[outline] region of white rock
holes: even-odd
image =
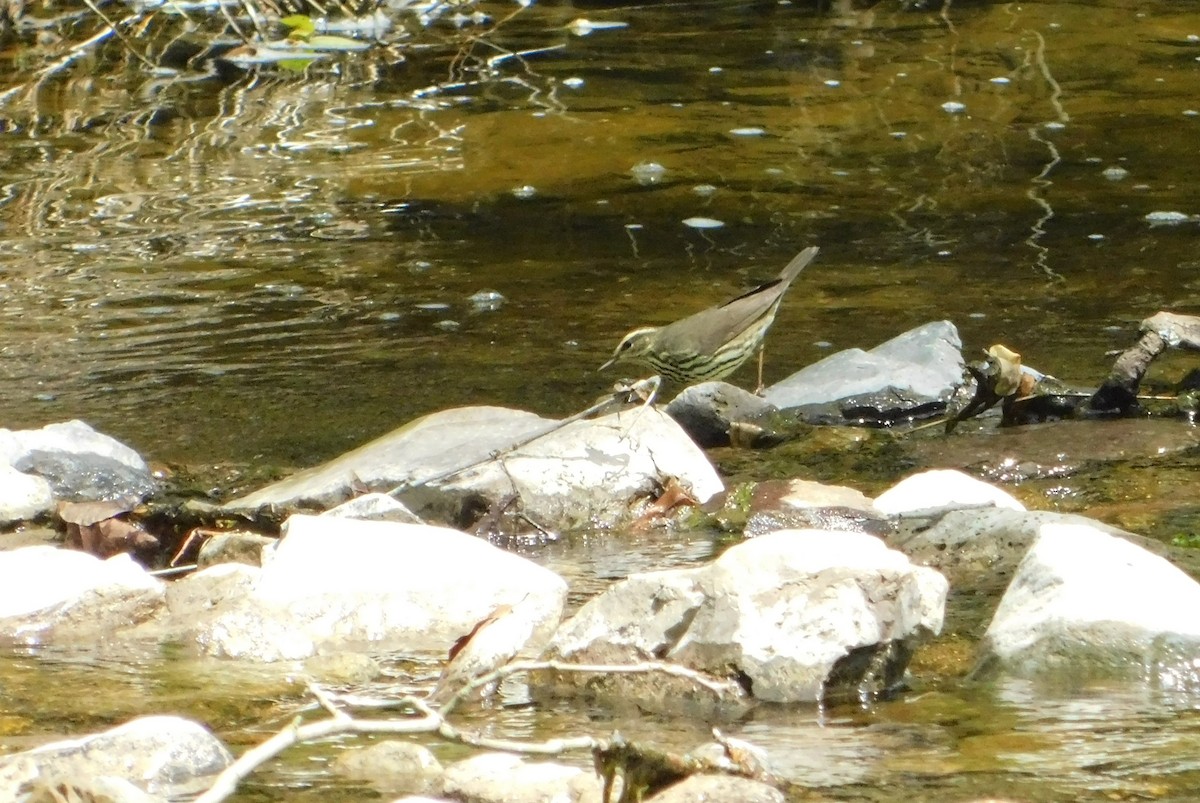
[[[1078,524],[1044,524],[1000,603],[981,646],[982,653],[1023,674],[1063,672],[1073,664],[1076,668],[1101,667],[1104,673],[1144,678],[1148,667],[1162,679],[1179,678],[1177,670],[1189,677],[1184,682],[1193,683],[1200,660],[1200,622],[1194,612],[1200,608],[1200,584],[1163,558],[1097,528]],[[1165,643],[1175,641],[1173,666],[1151,659]]]
[[[704,583],[708,598],[669,656],[692,666],[713,670],[723,666],[735,666],[751,680],[755,698],[780,702],[822,699],[830,672],[838,661],[856,649],[925,637],[940,632],[948,585],[937,571],[912,565],[904,554],[888,548],[880,539],[866,534],[817,530],[781,530],[733,546],[712,564]]]
[[[85,783],[106,778],[127,781],[158,799],[190,798],[207,786],[213,776],[232,763],[232,755],[203,725],[175,716],[148,716],[136,719],[104,732],[47,744],[26,752],[0,757],[0,800],[13,801],[26,799],[19,793],[21,785],[35,778],[79,779]]]
[[[886,515],[895,515],[939,508],[955,507],[992,506],[1017,510],[1026,509],[1015,497],[1000,489],[957,470],[942,469],[922,472],[905,478],[875,499],[875,508]]]
[[[104,560],[83,552],[47,546],[32,546],[0,553],[0,619],[25,616],[53,608],[68,607],[86,594],[118,596],[126,593],[161,592],[164,585],[124,553]]]
[[[53,493],[50,485],[44,478],[23,473],[4,463],[0,463],[0,523],[6,523],[32,519],[53,509],[54,505]]]
[[[576,422],[523,446],[504,457],[467,472],[443,484],[443,489],[481,493],[496,500],[516,492],[525,511],[539,522],[553,522],[565,527],[587,524],[612,525],[628,516],[631,500],[650,496],[670,479],[675,479],[703,503],[724,490],[723,482],[705,455],[671,417],[655,408],[637,408],[593,420]]]
[[[854,650],[887,648],[893,643],[912,644],[940,630],[948,584],[937,571],[912,565],[904,555],[888,548],[877,538],[865,534],[819,530],[782,530],[759,536],[730,548],[711,564],[700,568],[631,575],[588,603],[556,633],[550,647],[551,657],[587,661],[631,661],[661,657],[719,675],[735,671],[751,681],[754,696],[774,702],[822,700],[831,669]],[[902,671],[903,665],[889,665],[886,670],[893,675]]]
[[[442,527],[297,515],[286,521],[283,537],[273,549],[264,550],[264,565],[247,596],[219,608],[212,618],[202,622],[192,638],[209,653],[265,661],[306,658],[318,649],[363,647],[442,652],[501,604],[509,604],[531,618],[531,643],[543,643],[560,620],[567,584],[553,572],[465,533]]]
[[[15,431],[0,429],[0,460],[10,463],[31,451],[64,452],[74,454],[89,454],[110,458],[141,471],[147,470],[147,464],[136,451],[113,438],[98,432],[82,420],[70,421],[50,424],[40,429]]]

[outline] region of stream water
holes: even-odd
[[[780,2],[483,4],[493,22],[456,47],[413,49],[402,65],[210,76],[79,69],[4,98],[0,123],[0,425],[18,429],[76,417],[135,446],[150,460],[231,472],[312,465],[438,408],[497,403],[563,416],[590,404],[615,378],[595,372],[626,330],[680,318],[773,275],[801,247],[818,243],[823,251],[789,293],[767,343],[768,382],[840,348],[868,347],[928,320],[953,320],[970,355],[1001,341],[1038,369],[1081,384],[1098,382],[1144,318],[1163,308],[1192,314],[1199,305],[1200,10],[1186,2]],[[767,746],[780,766],[826,800],[956,800],[993,793],[1029,800],[1195,799],[1200,796],[1200,722],[1194,702],[1134,688],[1038,689],[1012,682],[979,689],[919,672],[912,694],[862,710],[767,710],[722,729]],[[202,719],[237,746],[261,739],[306,703],[280,676],[158,654],[134,661],[54,654],[0,656],[0,751],[118,722],[137,712],[177,711]],[[1188,423],[1161,422],[1179,436],[1159,450],[1145,429],[978,430],[917,450],[894,462],[729,456],[739,473],[802,476],[874,489],[918,465],[995,464],[1039,441],[1047,467],[1111,441],[1136,459],[1067,477],[1051,472],[1017,490],[1033,506],[1078,510],[1164,537],[1193,533],[1200,504]],[[702,561],[715,548],[708,533],[666,537],[582,536],[530,555],[570,577],[576,602],[629,571]],[[621,732],[685,749],[704,739],[710,726],[573,708],[488,710],[489,732],[510,736]],[[326,777],[329,757],[348,742],[306,748],[254,778],[238,800],[358,800],[369,793]],[[0,93],[28,79],[28,64],[13,49],[0,51]],[[1171,356],[1153,376],[1178,379],[1191,365]]]

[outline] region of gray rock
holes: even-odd
[[[0,800],[20,800],[19,790],[23,784],[37,784],[39,779],[79,779],[89,791],[97,789],[95,783],[104,779],[115,779],[109,791],[121,791],[124,781],[157,799],[190,797],[206,788],[214,777],[232,763],[232,756],[208,730],[194,722],[174,716],[148,716],[138,718],[105,732],[48,744],[26,752],[0,757]]]
[[[709,565],[695,569],[632,575],[588,603],[556,632],[549,649],[549,656],[588,663],[663,658],[718,675],[735,674],[749,684],[755,698],[778,702],[815,701],[846,690],[870,695],[898,679],[916,642],[940,630],[947,585],[938,572],[912,565],[901,553],[889,549],[877,538],[857,533],[786,529],[735,545]],[[638,689],[615,676],[603,680],[627,697],[647,694],[645,683]],[[596,688],[596,678],[587,680],[590,689]]]
[[[305,470],[228,503],[227,507],[235,509],[255,509],[267,507],[289,510],[304,508],[327,509],[355,497],[360,487],[384,493],[402,484],[427,479],[459,467],[468,466],[539,432],[548,431],[557,423],[528,412],[495,407],[473,407],[448,410],[425,416],[320,466]]]
[[[594,772],[551,762],[528,762],[518,756],[501,753],[486,753],[449,765],[443,776],[443,794],[453,799],[471,801],[475,803],[601,803],[601,782]]]
[[[292,516],[285,525],[283,538],[264,557],[264,568],[219,566],[177,583],[187,585],[170,596],[171,619],[185,627],[185,639],[209,654],[260,661],[304,659],[321,650],[399,649],[445,653],[453,642],[502,604],[512,605],[513,615],[528,618],[530,645],[542,644],[560,620],[567,584],[551,571],[464,533],[439,527],[311,516]],[[207,593],[215,595],[207,604],[194,596]]]
[[[12,466],[23,473],[44,478],[50,485],[57,500],[77,502],[96,501],[116,501],[132,505],[151,495],[157,488],[157,482],[148,470],[137,469],[111,457],[84,453],[59,453],[42,450],[33,450],[16,461]]]
[[[32,518],[52,511],[55,501],[119,501],[136,503],[157,490],[157,482],[142,458],[129,447],[77,420],[53,424],[36,430],[0,430],[0,523]]]
[[[909,556],[914,562],[934,568],[946,576],[955,590],[994,593],[998,596],[1008,584],[1043,526],[1050,524],[1073,524],[1091,526],[1110,534],[1137,538],[1118,529],[1081,516],[1047,511],[1024,511],[1007,508],[985,508],[944,511],[900,517],[896,531],[888,540],[889,544]]]
[[[201,569],[223,563],[241,563],[253,566],[260,566],[262,552],[265,547],[275,543],[276,539],[254,533],[238,532],[217,534],[209,538],[202,544],[197,557],[197,564]]]
[[[731,445],[731,430],[736,423],[756,423],[776,409],[760,397],[725,382],[713,381],[687,387],[666,406],[666,411],[688,434],[700,447],[709,448]],[[765,440],[771,440],[769,434],[764,432],[759,437]]]
[[[1200,604],[1200,585],[1166,560],[1120,538],[1093,527],[1076,524],[1044,524],[1001,601],[979,649],[979,674],[989,675],[999,672],[1023,677],[1052,679],[1057,683],[1109,680],[1140,681],[1173,693],[1200,694],[1200,623],[1194,614]]]
[[[369,493],[349,500],[320,514],[326,516],[417,524],[425,523],[420,518],[399,501],[384,493]]]
[[[849,349],[832,355],[765,389],[763,399],[778,408],[796,412],[805,418],[820,422],[869,420],[875,422],[886,422],[921,411],[936,412],[944,409],[946,401],[961,382],[965,363],[961,354],[961,340],[954,325],[947,321],[929,323],[900,335],[868,351]]]
[[[0,553],[0,637],[20,643],[44,643],[52,641],[83,643],[104,641],[159,613],[164,607],[165,595],[164,585],[126,555],[118,555],[105,561],[83,552],[46,546],[31,546]]]
[[[392,739],[363,748],[349,750],[341,753],[333,764],[334,771],[351,779],[369,781],[373,787],[387,794],[421,794],[439,789],[443,767],[427,747],[409,742]]]
[[[648,798],[646,803],[709,803],[713,801],[736,801],[740,803],[785,803],[786,797],[778,789],[764,782],[728,775],[693,775]]]
[[[674,479],[702,502],[724,489],[719,478],[703,453],[671,419],[653,408],[641,408],[564,426],[528,414],[497,408],[469,408],[433,414],[352,453],[230,503],[232,508],[255,508],[266,505],[288,508],[302,503],[324,506],[342,501],[358,483],[374,490],[390,490],[410,480],[417,483],[398,497],[421,518],[469,528],[485,514],[514,506],[540,525],[552,530],[584,526],[611,526],[632,519]],[[539,432],[545,434],[511,449]]]

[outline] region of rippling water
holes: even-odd
[[[16,427],[80,416],[161,458],[310,463],[434,408],[497,401],[562,414],[585,405],[607,385],[593,370],[624,331],[694,311],[770,274],[804,244],[820,243],[823,254],[791,294],[771,338],[770,377],[778,378],[838,346],[866,346],[928,319],[951,318],[971,349],[1001,340],[1056,376],[1095,380],[1140,319],[1162,307],[1187,308],[1196,303],[1195,221],[1155,227],[1144,218],[1155,210],[1194,214],[1198,33],[1194,15],[1175,3],[978,3],[905,13],[897,6],[694,3],[645,7],[485,6],[502,24],[482,38],[495,62],[485,81],[453,86],[455,60],[435,49],[369,79],[352,71],[316,80],[251,75],[231,81],[147,80],[136,95],[112,78],[70,79],[30,100],[9,99],[11,122],[0,136],[0,291],[4,292],[0,417]],[[477,312],[467,298],[481,290],[498,290],[508,301],[496,312]],[[626,25],[577,36],[568,24],[583,17]],[[680,222],[693,216],[720,220],[721,229],[691,229]],[[134,113],[145,96],[153,97],[154,116]]]

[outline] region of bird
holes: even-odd
[[[814,259],[820,249],[814,246],[805,249],[792,259],[776,278],[729,301],[661,327],[646,327],[635,329],[624,336],[611,357],[599,370],[604,370],[617,363],[637,363],[651,368],[662,377],[685,385],[724,378],[741,366],[755,350],[759,350],[758,391],[762,390],[762,342],[774,319],[784,294],[801,271]]]

